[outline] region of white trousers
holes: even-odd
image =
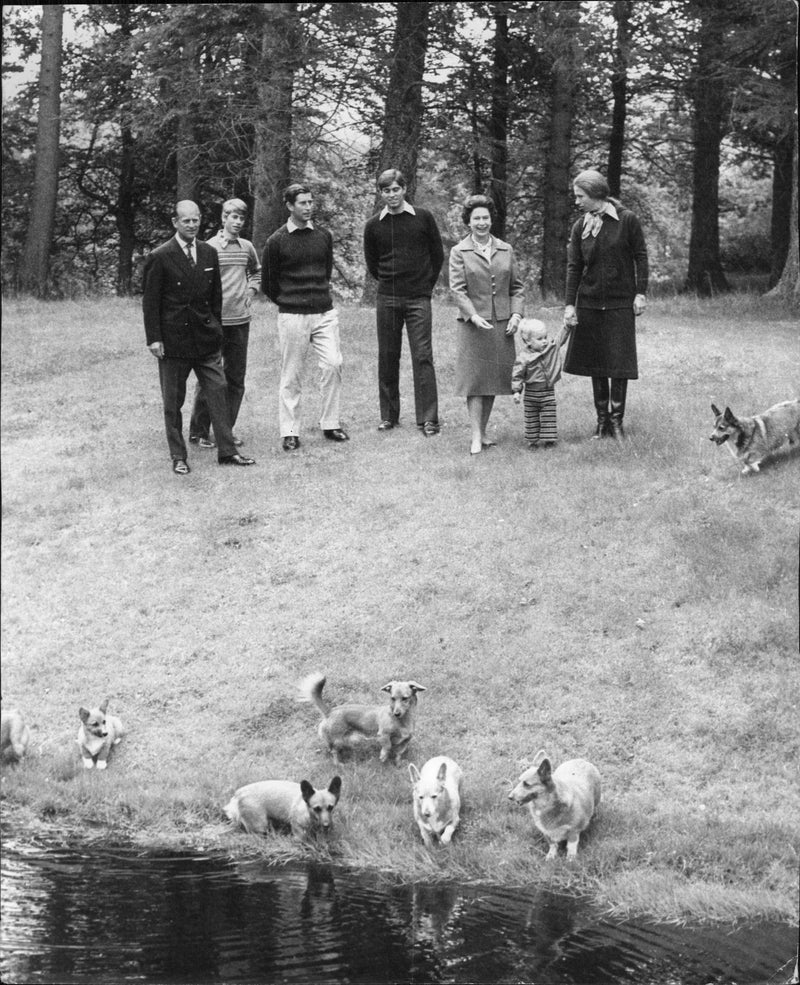
[[[281,437],[299,434],[299,426],[303,368],[309,343],[314,349],[318,359],[320,392],[322,401],[320,427],[324,430],[340,428],[340,398],[342,371],[342,357],[340,349],[338,313],[335,308],[320,314],[303,314],[279,313],[277,322],[281,364],[281,373],[279,393],[279,423]]]

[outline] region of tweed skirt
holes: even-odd
[[[493,330],[489,331],[461,321],[457,323],[457,345],[455,375],[455,393],[460,396],[486,396],[512,394],[511,379],[516,353],[514,337],[505,335],[508,320],[495,321]]]
[[[578,308],[578,324],[571,335],[563,368],[565,372],[575,375],[623,379],[638,379],[638,366],[636,342],[635,317],[632,307],[628,308],[602,310],[583,308]]]

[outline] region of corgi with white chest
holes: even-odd
[[[743,464],[742,474],[759,471],[762,460],[777,451],[785,444],[794,445],[800,443],[800,400],[794,399],[776,404],[761,414],[750,417],[736,417],[728,406],[722,413],[712,402],[711,408],[715,418],[715,426],[708,439],[718,445],[726,445],[735,459]]]
[[[409,772],[413,786],[413,806],[414,816],[424,843],[428,847],[438,840],[443,845],[449,844],[460,821],[462,770],[455,761],[445,756],[430,758],[419,771],[414,764],[409,764]]]
[[[532,765],[525,770],[509,795],[509,799],[521,805],[527,804],[535,824],[551,844],[546,859],[555,859],[560,843],[566,841],[568,859],[575,858],[581,833],[587,828],[600,802],[601,794],[600,774],[594,765],[583,759],[574,759],[564,762],[554,772],[545,751],[537,752]]]
[[[258,781],[238,788],[224,810],[230,820],[239,825],[248,833],[265,834],[272,824],[290,826],[293,836],[301,840],[320,834],[328,834],[332,824],[332,815],[340,797],[342,780],[336,775],[326,789],[315,789],[309,781],[304,779],[300,783],[280,780]]]
[[[99,770],[106,770],[110,750],[120,742],[124,734],[122,723],[119,718],[106,714],[110,700],[106,699],[96,708],[88,709],[83,707],[79,708],[80,725],[77,738],[84,768],[91,769],[95,766]]]

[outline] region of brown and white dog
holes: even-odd
[[[314,701],[323,718],[318,730],[320,736],[326,743],[335,763],[341,763],[340,755],[343,750],[352,750],[358,745],[370,740],[380,745],[380,761],[385,762],[392,757],[397,764],[406,751],[413,734],[413,716],[417,701],[417,693],[427,689],[414,681],[392,681],[380,688],[390,696],[389,706],[352,703],[331,707],[322,699],[322,691],[326,681],[326,676],[316,673],[307,677],[300,685],[302,700]]]
[[[28,727],[25,723],[21,712],[17,709],[0,710],[0,760],[11,762],[17,762],[23,758],[27,750],[30,734]]]
[[[272,824],[289,826],[294,836],[299,839],[307,839],[320,833],[328,835],[332,822],[332,813],[339,799],[341,790],[341,778],[335,775],[327,789],[315,789],[307,779],[299,783],[280,780],[258,781],[239,788],[224,809],[230,820],[242,826],[247,833],[265,834]]]
[[[764,458],[778,450],[785,444],[793,445],[800,442],[800,399],[780,402],[758,416],[737,418],[727,406],[723,413],[712,403],[711,408],[715,418],[715,426],[709,437],[711,441],[718,445],[726,444],[734,458],[743,464],[742,474],[757,472]]]
[[[124,734],[122,723],[119,718],[106,714],[110,700],[106,699],[97,707],[92,709],[82,707],[78,710],[81,721],[77,738],[84,768],[91,769],[95,766],[99,770],[105,770],[111,748],[120,742]]]
[[[527,804],[536,825],[550,843],[547,859],[555,859],[560,842],[567,841],[567,858],[574,858],[577,853],[580,835],[588,826],[600,802],[601,792],[600,774],[594,765],[583,759],[569,759],[552,772],[550,760],[542,749],[537,753],[532,765],[525,769],[508,798],[521,805]]]
[[[419,771],[414,764],[409,764],[409,773],[413,786],[413,812],[424,844],[429,847],[436,841],[448,846],[460,821],[462,770],[455,761],[445,756],[430,758]]]

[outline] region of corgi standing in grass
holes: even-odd
[[[601,792],[600,774],[594,765],[583,759],[574,759],[564,762],[554,772],[545,751],[541,750],[534,759],[533,764],[524,771],[508,798],[521,805],[527,804],[536,825],[550,843],[547,860],[556,859],[559,843],[566,841],[568,859],[575,859],[581,833],[587,828],[600,802]]]

